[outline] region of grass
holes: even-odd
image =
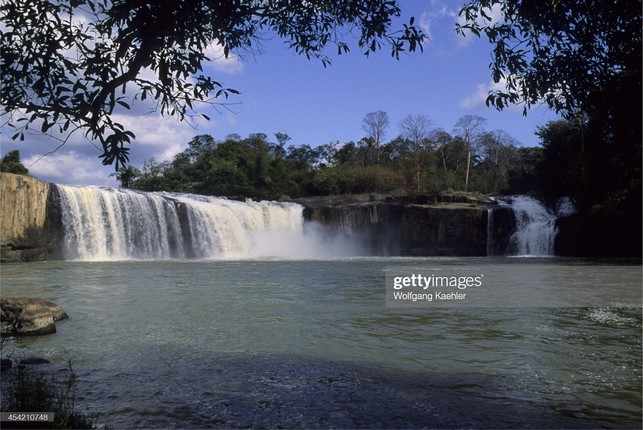
[[[1,410],[5,412],[54,412],[55,418],[53,422],[32,422],[16,423],[2,422],[2,428],[85,429],[94,428],[94,421],[89,415],[77,411],[75,390],[78,382],[70,359],[67,363],[68,367],[63,378],[55,377],[53,371],[49,373],[38,370],[30,366],[20,365],[18,360],[14,360],[14,366],[9,371],[3,372],[1,385],[2,389]]]

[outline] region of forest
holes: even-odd
[[[390,124],[385,111],[367,113],[361,126],[366,136],[356,142],[333,142],[315,147],[308,145],[291,145],[288,134],[277,132],[272,138],[263,133],[255,133],[245,137],[233,134],[220,141],[209,135],[197,135],[187,144],[187,148],[171,160],[161,161],[147,159],[141,169],[129,165],[121,168],[115,175],[124,187],[150,191],[171,191],[223,196],[234,198],[285,199],[307,196],[355,193],[381,193],[404,194],[421,193],[438,194],[445,191],[467,191],[488,194],[516,193],[543,196],[545,191],[541,179],[543,148],[525,148],[504,130],[485,131],[485,118],[474,115],[464,116],[457,122],[453,134],[432,126],[433,122],[426,115],[409,115],[399,125],[399,135],[389,141],[382,141]]]

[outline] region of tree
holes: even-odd
[[[417,114],[415,115],[408,115],[402,120],[399,126],[403,136],[410,140],[413,144],[413,150],[415,157],[416,191],[420,193],[420,183],[421,171],[420,154],[425,149],[424,146],[430,136],[434,123],[425,114]]]
[[[19,150],[14,150],[7,153],[2,159],[0,163],[0,172],[12,173],[22,175],[28,175],[28,169],[24,166],[20,160],[20,154]]]
[[[420,50],[427,36],[411,21],[398,30],[392,29],[392,20],[402,13],[396,3],[388,0],[361,2],[332,1],[320,2],[303,1],[181,0],[172,1],[152,0],[129,1],[119,0],[5,0],[0,7],[2,35],[0,45],[2,64],[0,103],[10,116],[8,124],[18,130],[12,137],[24,140],[24,132],[31,126],[38,126],[43,133],[57,131],[66,136],[78,130],[102,146],[102,162],[106,165],[114,164],[116,169],[128,160],[128,145],[135,135],[113,119],[119,109],[129,109],[132,102],[149,100],[162,115],[176,116],[181,120],[196,114],[197,103],[206,103],[215,105],[237,91],[227,88],[201,71],[208,60],[204,52],[210,46],[218,46],[227,58],[232,52],[257,51],[266,32],[275,33],[299,54],[319,59],[325,67],[330,61],[325,49],[331,44],[341,54],[350,52],[349,39],[356,36],[359,49],[367,55],[389,44],[392,56],[398,58],[401,52]]]
[[[531,195],[540,199],[544,199],[544,187],[543,183],[546,178],[542,168],[543,160],[543,147],[518,147],[516,153],[516,159],[509,168],[508,175],[508,188],[502,191],[508,194],[526,194]]]
[[[552,171],[551,166],[567,165],[569,175],[560,170],[553,175],[566,177],[558,183],[548,177],[544,189],[569,189],[577,204],[579,220],[574,224],[578,253],[600,255],[641,255],[641,185],[642,101],[641,74],[642,58],[641,1],[604,1],[582,0],[535,2],[516,0],[472,0],[460,11],[465,20],[457,29],[462,33],[484,34],[494,46],[491,67],[494,82],[505,82],[505,88],[488,94],[487,103],[501,109],[511,103],[524,102],[524,113],[532,105],[544,102],[563,116],[569,124],[557,124],[541,133],[545,145],[543,164],[545,170]],[[493,20],[489,11],[492,7],[502,13],[502,20]],[[569,158],[558,160],[556,154],[565,154]]]
[[[486,119],[477,115],[465,115],[458,120],[455,125],[456,130],[467,144],[467,158],[465,184],[464,191],[468,191],[471,162],[472,153],[474,149],[474,145],[476,145],[483,133],[483,129]]]
[[[390,123],[388,115],[385,111],[378,111],[367,113],[362,122],[362,129],[367,133],[369,137],[373,139],[376,156],[376,163],[379,164],[380,160],[380,149],[381,143],[385,135],[387,129]]]
[[[596,89],[608,87],[611,82],[630,75],[640,76],[641,64],[641,0],[624,1],[588,0],[545,1],[541,2],[522,0],[471,0],[461,9],[460,15],[465,20],[457,26],[457,31],[462,34],[485,35],[494,47],[490,68],[494,82],[504,82],[506,88],[490,92],[486,104],[501,109],[512,103],[524,103],[524,113],[530,106],[544,102],[560,113],[568,114],[586,110]],[[502,19],[495,19],[492,10],[501,13]]]
[[[483,166],[491,181],[492,185],[490,190],[485,182],[485,193],[492,192],[497,195],[501,188],[501,183],[504,187],[509,186],[507,182],[509,169],[518,159],[516,144],[516,140],[504,130],[495,130],[495,131],[482,134],[480,141],[481,151],[484,158]]]
[[[131,188],[136,179],[141,176],[141,171],[137,168],[131,165],[126,165],[119,168],[118,172],[110,174],[110,176],[115,176],[117,180],[121,183],[121,188]]]

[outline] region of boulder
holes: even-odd
[[[32,336],[39,335],[56,333],[55,322],[69,317],[62,308],[54,303],[38,298],[33,298],[19,297],[15,298],[3,297],[0,301],[1,312],[0,319],[2,336]]]

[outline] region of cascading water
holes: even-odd
[[[509,249],[511,254],[523,256],[549,256],[554,254],[554,241],[557,233],[556,222],[557,216],[536,199],[526,196],[512,196],[507,198],[499,198],[498,203],[502,205],[507,205],[511,207],[514,212],[516,225],[515,230],[510,239]]]
[[[302,206],[292,203],[266,202],[239,202],[226,199],[182,194],[137,192],[130,190],[56,185],[56,191],[62,227],[63,255],[65,259],[94,260],[196,258],[204,259],[258,256],[268,248],[260,243],[267,232],[272,234],[272,240],[278,236],[283,239],[304,236]],[[282,252],[274,256],[284,256]]]

